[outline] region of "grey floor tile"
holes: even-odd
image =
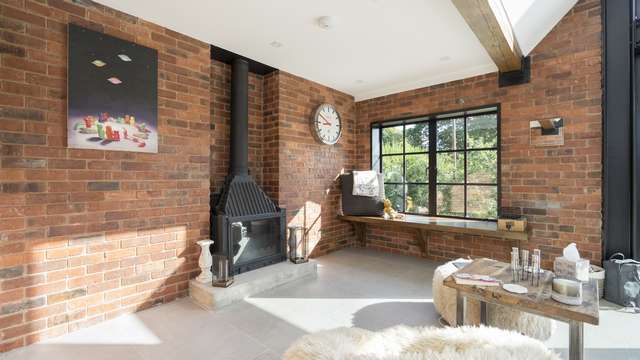
[[[277,360],[291,343],[306,333],[341,326],[356,326],[372,330],[377,330],[399,324],[418,326],[440,326],[432,301],[431,280],[438,263],[422,259],[362,249],[347,249],[319,258],[318,278],[300,280],[253,296],[244,301],[215,312],[204,311],[186,298],[134,314],[128,315],[42,343],[0,355],[1,360],[78,360],[82,359],[101,360],[174,360],[226,359]],[[603,304],[600,327],[585,326],[585,359],[640,360],[640,315],[622,313],[614,306]],[[558,331],[545,343],[566,357],[568,327],[559,323]]]

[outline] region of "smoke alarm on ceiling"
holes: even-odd
[[[323,16],[319,18],[318,19],[318,25],[323,29],[328,30],[332,29],[335,25],[335,18],[331,16]]]

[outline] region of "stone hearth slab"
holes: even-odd
[[[238,275],[234,277],[234,282],[229,288],[222,288],[214,287],[209,283],[202,283],[192,279],[189,284],[189,296],[198,305],[208,310],[216,310],[253,295],[282,285],[296,280],[308,277],[315,277],[317,274],[317,263],[311,259],[309,262],[301,264],[294,264],[288,261],[272,265]]]

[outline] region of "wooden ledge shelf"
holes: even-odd
[[[497,230],[497,222],[436,217],[409,215],[405,215],[405,219],[385,219],[381,217],[359,216],[340,216],[339,218],[345,221],[352,222],[355,227],[358,240],[362,246],[366,246],[366,225],[368,224],[416,229],[419,241],[418,245],[421,249],[422,253],[426,256],[428,249],[429,231],[434,231],[484,236],[516,241],[528,241],[528,234],[525,232],[510,232]]]

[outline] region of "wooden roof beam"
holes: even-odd
[[[501,0],[451,0],[485,49],[501,73],[508,73],[523,70],[523,55],[514,34],[512,26],[509,20]]]

